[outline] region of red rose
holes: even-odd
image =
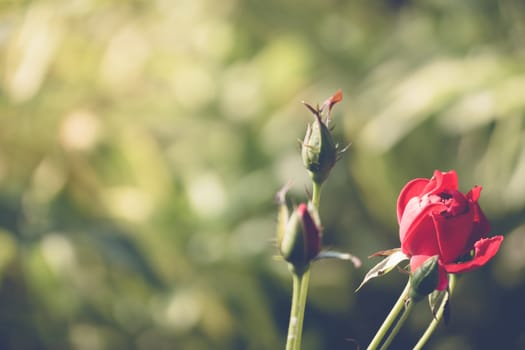
[[[466,195],[458,191],[458,179],[455,171],[441,172],[436,170],[432,179],[415,179],[409,182],[400,193],[397,204],[397,215],[400,228],[399,234],[403,253],[410,257],[410,267],[413,272],[432,256],[438,255],[439,275],[438,290],[444,290],[448,285],[447,273],[459,273],[469,271],[484,265],[496,254],[503,240],[503,236],[497,236],[486,238],[490,230],[490,225],[477,202],[482,188],[478,185],[471,189]],[[474,251],[473,257],[469,254]]]

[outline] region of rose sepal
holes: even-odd
[[[359,286],[356,290],[356,292],[360,289],[370,280],[374,278],[379,277],[384,275],[392,270],[402,262],[410,258],[402,252],[400,248],[390,249],[392,250],[382,251],[374,254],[370,257],[379,256],[386,256],[385,258],[368,271],[363,280]]]

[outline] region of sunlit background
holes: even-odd
[[[304,327],[304,350],[365,348],[405,284],[406,276],[394,272],[354,292],[367,270],[378,261],[366,257],[376,251],[399,246],[395,209],[396,196],[404,184],[414,177],[430,177],[435,169],[457,169],[463,192],[482,184],[481,204],[492,223],[493,232],[507,236],[499,254],[489,265],[460,278],[452,303],[451,323],[439,327],[427,349],[525,349],[525,3],[517,0],[346,1],[166,0],[124,0],[14,1],[0,2],[0,349],[284,349],[292,284],[285,263],[275,258],[274,236],[275,216],[274,194],[286,181],[293,180],[292,201],[305,201],[309,181],[301,163],[297,140],[302,138],[311,116],[300,102],[320,103],[341,87],[345,99],[334,108],[335,134],[341,145],[352,144],[326,183],[321,204],[325,245],[358,255],[365,265],[357,271],[348,263],[325,261],[314,264]],[[432,317],[424,302],[418,305],[392,348],[407,349],[415,343]]]

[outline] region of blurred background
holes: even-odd
[[[516,0],[345,1],[337,0],[282,1],[228,0],[124,0],[18,1],[0,1],[0,349],[284,349],[292,283],[285,263],[275,258],[274,235],[276,211],[273,195],[288,180],[294,181],[290,196],[295,203],[305,200],[309,182],[301,162],[297,139],[302,139],[311,115],[300,102],[320,103],[341,87],[345,99],[334,108],[335,137],[343,145],[352,144],[327,181],[321,203],[325,247],[355,253],[365,265],[357,271],[348,262],[324,261],[314,264],[305,321],[303,349],[364,349],[403,288],[407,278],[395,271],[354,293],[367,270],[379,261],[366,257],[374,252],[399,246],[395,208],[397,195],[405,183],[414,177],[430,177],[435,169],[457,169],[463,192],[482,184],[481,204],[492,224],[494,234],[506,235],[501,251],[489,265],[460,277],[452,303],[451,323],[439,327],[427,349],[525,349],[525,12],[525,2]],[[419,304],[392,347],[398,350],[412,347],[432,317],[426,303]]]

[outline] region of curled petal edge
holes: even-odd
[[[484,238],[477,241],[474,245],[474,258],[471,260],[466,262],[458,263],[445,264],[444,266],[445,270],[449,273],[461,273],[470,271],[478,268],[484,265],[493,258],[498,251],[502,242],[504,237],[500,235],[488,238]]]

